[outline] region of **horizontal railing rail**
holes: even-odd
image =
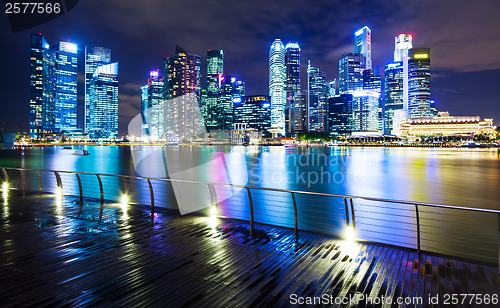
[[[102,200],[120,200],[124,195],[132,203],[150,204],[151,210],[151,222],[154,222],[155,206],[176,208],[176,199],[172,187],[172,183],[195,185],[207,190],[207,199],[223,216],[249,221],[252,229],[255,223],[261,223],[293,228],[297,237],[299,230],[310,231],[346,237],[415,249],[420,256],[422,251],[458,256],[497,264],[500,270],[500,211],[489,209],[358,196],[262,187],[200,181],[83,172],[4,167],[0,167],[0,174],[3,179],[3,187],[13,184],[15,188],[79,196],[81,203],[84,197],[94,197]]]

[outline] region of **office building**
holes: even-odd
[[[204,121],[200,111],[201,91],[201,56],[192,54],[177,46],[174,57],[169,57],[164,60],[164,80],[165,114],[165,125],[164,129],[165,139],[169,142],[177,143],[190,140],[204,133]]]
[[[235,76],[225,75],[219,75],[219,86],[220,90],[219,99],[219,114],[217,115],[218,119],[217,125],[217,129],[222,130],[229,130],[233,129],[234,118],[233,107],[234,103],[237,103],[242,101],[245,94],[245,83],[239,80]]]
[[[386,134],[391,134],[394,127],[394,119],[396,110],[404,110],[403,91],[404,72],[403,67],[403,62],[393,62],[395,63],[390,63],[385,66],[384,83],[385,83],[384,92],[384,123],[385,121],[384,132]]]
[[[77,130],[77,49],[78,49],[76,44],[65,42],[60,42],[55,48],[57,56],[56,57],[56,94],[54,102],[55,108],[54,112],[55,116],[55,127],[60,132],[69,132]]]
[[[285,116],[286,132],[287,134],[292,133],[293,129],[293,117],[294,119],[292,101],[296,93],[300,92],[300,46],[296,43],[288,43],[285,47],[285,55],[286,77],[286,105]]]
[[[336,96],[337,93],[336,88],[336,79],[335,79],[332,81],[328,82],[329,97],[333,97]]]
[[[209,130],[219,130],[223,129],[223,120],[224,116],[221,92],[221,82],[223,74],[224,56],[223,50],[207,50],[207,74],[206,97],[202,101],[202,111],[205,121],[206,128]]]
[[[395,39],[394,61],[395,62],[401,62],[408,58],[408,52],[412,47],[412,40],[413,38],[411,34],[399,34]]]
[[[343,54],[339,62],[339,94],[351,94],[355,91],[363,88],[363,72],[366,68],[365,67],[366,60],[364,55],[357,53],[347,53]]]
[[[114,62],[109,64],[98,66],[93,75],[90,85],[90,94],[89,126],[88,136],[92,139],[116,139],[118,136],[118,62]]]
[[[164,79],[159,76],[159,70],[152,70],[150,73],[147,85],[141,87],[141,114],[143,122],[142,127],[143,137],[147,137],[151,140],[155,140],[163,138],[164,132],[164,111],[163,88]]]
[[[371,30],[367,27],[366,26],[355,32],[355,44],[354,53],[360,54],[364,56],[366,60],[365,63],[365,69],[371,69],[372,67],[371,48]]]
[[[308,131],[313,131],[322,132],[326,131],[326,111],[329,93],[329,89],[326,80],[326,73],[321,71],[317,68],[311,66],[309,61],[307,72],[308,76],[308,117]]]
[[[30,116],[29,120],[30,134],[31,138],[42,138],[44,134],[48,134],[75,131],[77,127],[77,45],[66,42],[62,42],[51,48],[40,32],[39,34],[31,34],[30,55]]]
[[[408,109],[410,118],[425,117],[431,116],[430,103],[430,81],[431,77],[430,66],[430,48],[413,48],[409,50],[408,69]]]
[[[307,95],[308,91],[305,90],[300,92],[295,93],[291,105],[293,109],[292,112],[293,118],[292,129],[291,133],[307,132],[308,126],[308,120],[307,116],[308,112]]]
[[[328,98],[328,131],[332,134],[343,136],[349,136],[353,131],[353,108],[354,102],[352,94],[343,94],[335,96]]]
[[[271,126],[271,100],[270,96],[262,95],[257,95],[253,96],[245,96],[240,99],[236,99],[234,102],[234,121],[235,125],[245,123],[248,128],[255,129],[262,132],[266,132]]]
[[[271,98],[271,122],[273,127],[279,130],[280,135],[285,135],[285,118],[286,96],[286,77],[285,56],[284,45],[280,39],[276,39],[270,47],[269,56],[269,95]]]
[[[90,97],[90,87],[92,80],[93,75],[99,66],[105,65],[111,63],[111,50],[107,48],[97,46],[93,46],[87,45],[85,48],[85,84],[84,107],[84,123],[83,127],[86,134],[89,130],[90,116],[90,108],[91,104]]]
[[[380,97],[380,93],[372,90],[358,90],[353,92],[353,130],[357,132],[375,132],[379,130],[378,110]]]

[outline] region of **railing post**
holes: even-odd
[[[75,173],[75,174],[77,178],[79,190],[79,202],[82,203],[83,203],[83,189],[81,180],[79,174]]]
[[[53,171],[55,175],[57,183],[57,187],[61,189],[61,195],[62,197],[63,187],[62,183],[59,173],[57,171]]]
[[[128,192],[127,184],[123,176],[121,176],[119,177],[122,187],[122,193],[126,195]]]
[[[99,175],[100,174],[96,174],[99,184],[100,192],[100,198],[101,202],[104,201],[104,194],[102,181]]]
[[[43,193],[43,184],[41,176],[38,170],[36,170],[37,175],[39,182],[39,190],[40,194]]]
[[[154,194],[152,185],[150,179],[147,179],[148,185],[150,190],[151,206],[151,224],[155,223],[154,222]]]
[[[5,169],[6,168],[2,168],[1,167],[4,178],[5,182],[9,183],[7,182],[9,182],[9,178],[8,174]]]
[[[346,223],[346,227],[349,227],[350,224],[349,219],[349,211],[348,207],[347,198],[344,198],[345,208]]]
[[[291,192],[293,202],[294,212],[294,220],[295,224],[294,229],[296,238],[298,235],[298,213],[296,199],[294,192]]]
[[[420,261],[421,251],[421,239],[420,224],[419,209],[418,204],[415,204],[415,208],[417,227],[417,248],[419,259]]]
[[[249,200],[250,216],[250,224],[251,228],[253,228],[254,222],[254,216],[253,201],[250,189],[251,188],[247,187],[247,191]]]
[[[352,224],[353,230],[355,230],[355,215],[353,201],[351,197],[350,199],[351,212]]]
[[[23,193],[26,191],[26,186],[25,175],[24,170],[20,169],[19,169],[21,180],[21,186]]]

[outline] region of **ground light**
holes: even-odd
[[[355,240],[355,231],[353,227],[351,226],[347,226],[345,230],[344,237],[347,242],[354,242]]]
[[[344,231],[344,239],[345,239],[340,245],[340,247],[341,251],[352,258],[359,254],[359,248],[355,241],[355,229],[351,226],[347,226]]]
[[[123,211],[125,212],[128,208],[129,199],[127,195],[125,194],[124,193],[121,197],[121,201],[120,205]]]
[[[2,189],[4,192],[8,191],[9,187],[8,182],[4,182],[2,185]]]

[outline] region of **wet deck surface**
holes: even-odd
[[[102,210],[98,201],[86,199],[83,207],[79,207],[77,198],[64,196],[59,202],[53,195],[30,195],[22,198],[18,192],[12,191],[0,197],[0,307],[80,306],[105,307],[132,306],[165,307],[207,307],[290,306],[290,296],[331,296],[338,298],[364,294],[371,297],[422,297],[425,305],[429,296],[466,293],[491,295],[500,293],[500,277],[496,268],[433,256],[423,255],[420,263],[417,253],[386,247],[346,242],[317,235],[301,233],[297,244],[292,230],[257,225],[251,238],[249,224],[239,221],[209,217],[189,216],[180,217],[166,211],[155,213],[155,223],[151,226],[148,207],[133,205],[124,210],[118,203],[105,203]],[[381,306],[362,302],[357,306]]]

